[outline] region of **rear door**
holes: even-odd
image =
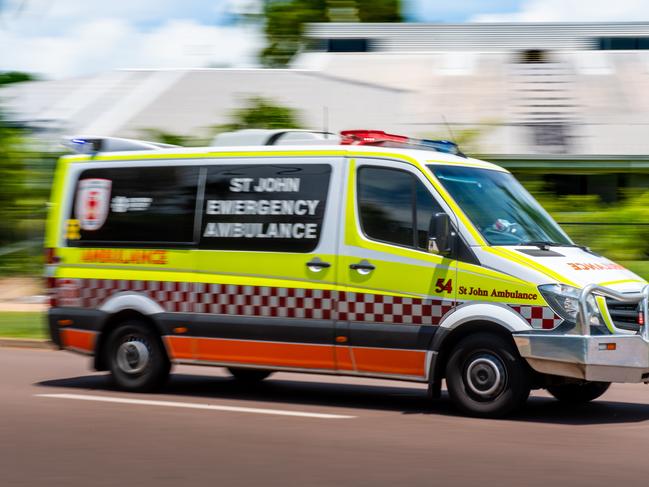
[[[427,252],[428,227],[432,215],[447,210],[430,183],[416,167],[406,163],[381,159],[359,159],[349,161],[344,232],[341,236],[338,275],[342,290],[338,305],[337,343],[340,368],[363,374],[422,379],[426,377],[430,358],[428,350],[437,325],[443,316],[453,308],[455,297],[456,261]]]
[[[200,239],[196,257],[197,299],[195,321],[194,360],[224,364],[262,366],[275,369],[290,368],[334,371],[333,324],[335,307],[336,233],[335,217],[338,213],[340,199],[336,197],[340,186],[342,158],[328,157],[293,157],[291,158],[233,159],[206,166],[204,193],[200,207]]]

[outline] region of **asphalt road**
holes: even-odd
[[[166,389],[158,394],[126,394],[111,389],[104,374],[90,372],[88,359],[62,351],[0,349],[0,486],[38,486],[143,485],[302,486],[559,486],[645,486],[649,475],[649,387],[641,385],[615,385],[600,401],[577,408],[566,408],[541,393],[533,395],[525,412],[508,420],[481,420],[456,416],[446,398],[430,403],[421,385],[395,382],[279,373],[256,387],[245,387],[232,380],[219,368],[178,367]]]

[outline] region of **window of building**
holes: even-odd
[[[427,249],[428,229],[431,217],[442,210],[427,188],[411,173],[402,170],[365,166],[358,171],[358,204],[362,229],[365,235],[375,240],[424,250]]]
[[[637,37],[625,36],[623,37],[601,37],[596,40],[598,49],[603,50],[642,50],[649,49],[649,37]]]
[[[321,236],[327,196],[332,167],[327,164],[265,164],[261,165],[221,165],[208,167],[202,215],[200,247],[208,249],[289,252],[309,252],[315,249]]]
[[[529,64],[544,63],[548,62],[548,54],[545,50],[532,49],[530,50],[525,50],[520,52],[519,57],[519,62],[525,64]]]
[[[334,38],[330,39],[327,39],[327,52],[367,52],[371,51],[371,44],[369,39],[357,38]]]
[[[73,246],[132,247],[152,247],[160,245],[190,245],[194,240],[194,216],[196,208],[199,168],[195,167],[116,167],[85,170],[79,175],[68,225],[68,245]]]

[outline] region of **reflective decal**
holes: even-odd
[[[571,268],[577,271],[600,270],[624,270],[625,268],[621,265],[614,263],[610,262],[608,263],[567,263]]]
[[[109,209],[109,204],[112,182],[106,179],[84,179],[79,181],[76,200],[75,215],[79,222],[80,229],[86,231],[94,231],[100,229],[105,222]]]

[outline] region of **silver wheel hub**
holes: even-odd
[[[501,361],[498,357],[488,354],[484,354],[476,357],[471,360],[466,368],[465,379],[466,384],[472,393],[482,398],[492,398],[498,395],[504,389],[506,382],[506,373],[503,365]]]
[[[133,340],[121,343],[117,351],[117,364],[120,370],[128,374],[139,374],[145,369],[149,362],[150,354],[146,345],[142,342]]]

